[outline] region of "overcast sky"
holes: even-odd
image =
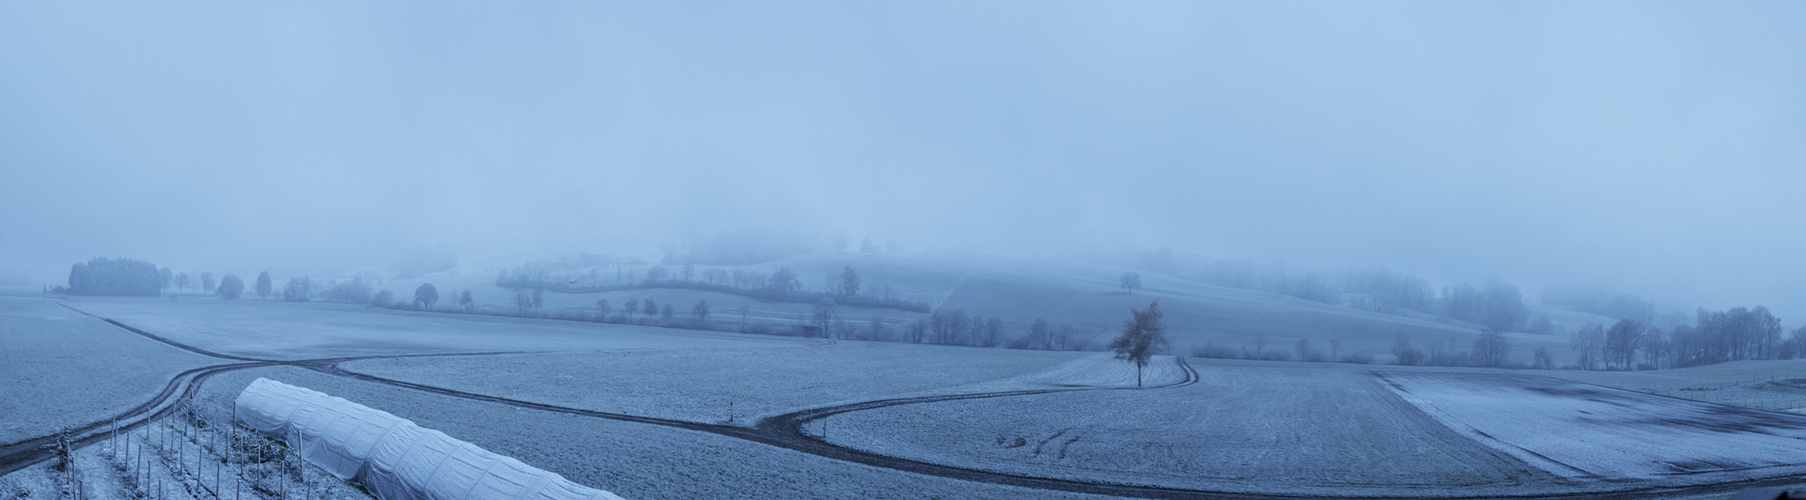
[[[179,268],[247,272],[382,264],[411,249],[561,253],[645,245],[742,228],[793,230],[1035,255],[1100,248],[1153,247],[1314,267],[1388,267],[1436,279],[1612,286],[1676,305],[1766,304],[1795,324],[1806,310],[1806,70],[1806,2],[1511,2],[1032,2],[633,2],[220,2],[215,4],[34,2],[0,3],[0,265],[59,282],[71,261],[125,255]]]

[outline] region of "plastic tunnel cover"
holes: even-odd
[[[356,481],[382,500],[459,500],[504,499],[564,500],[620,499],[609,492],[576,484],[555,473],[535,468],[510,457],[502,456],[434,430],[423,428],[408,420],[337,397],[259,377],[236,398],[235,421],[277,439],[288,441],[305,460],[342,479]]]

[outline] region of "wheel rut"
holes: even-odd
[[[342,377],[416,391],[519,408],[659,426],[701,432],[750,441],[830,459],[931,476],[1043,490],[1139,498],[1212,499],[1271,499],[1334,498],[1318,496],[1226,492],[1040,477],[918,461],[837,445],[808,434],[804,428],[812,421],[837,414],[902,405],[1084,391],[1123,390],[1158,390],[1198,384],[1200,375],[1181,357],[1173,358],[1186,376],[1182,381],[1160,386],[1115,388],[1079,387],[970,393],[884,399],[808,409],[761,419],[750,428],[563,407],[472,393],[382,378],[339,369],[339,363],[358,360],[418,357],[511,354],[525,354],[546,351],[523,351],[360,356],[298,360],[268,360],[221,354],[181,343],[59,303],[65,308],[165,344],[199,354],[238,362],[195,368],[178,374],[157,396],[106,421],[96,422],[71,430],[80,446],[102,440],[113,430],[129,431],[172,411],[174,401],[193,395],[202,382],[219,373],[270,366],[293,366]],[[1489,495],[1484,498],[1547,499],[1587,498],[1640,499],[1656,495],[1679,495],[1737,491],[1743,488],[1795,484],[1803,479],[1783,477],[1738,482],[1680,487],[1658,487],[1542,495]],[[45,446],[57,439],[54,434],[0,446],[0,476],[49,458],[52,451]]]

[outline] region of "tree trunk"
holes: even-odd
[[[1140,387],[1142,386],[1142,366],[1139,364],[1137,364],[1137,386]]]

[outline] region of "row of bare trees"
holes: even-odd
[[[1795,329],[1784,339],[1781,321],[1764,306],[1751,308],[1740,307],[1722,311],[1697,310],[1693,324],[1680,324],[1668,329],[1657,328],[1636,320],[1621,320],[1609,327],[1599,324],[1588,324],[1570,334],[1570,347],[1577,355],[1577,366],[1582,369],[1630,370],[1694,366],[1742,360],[1806,358],[1806,326]]]

